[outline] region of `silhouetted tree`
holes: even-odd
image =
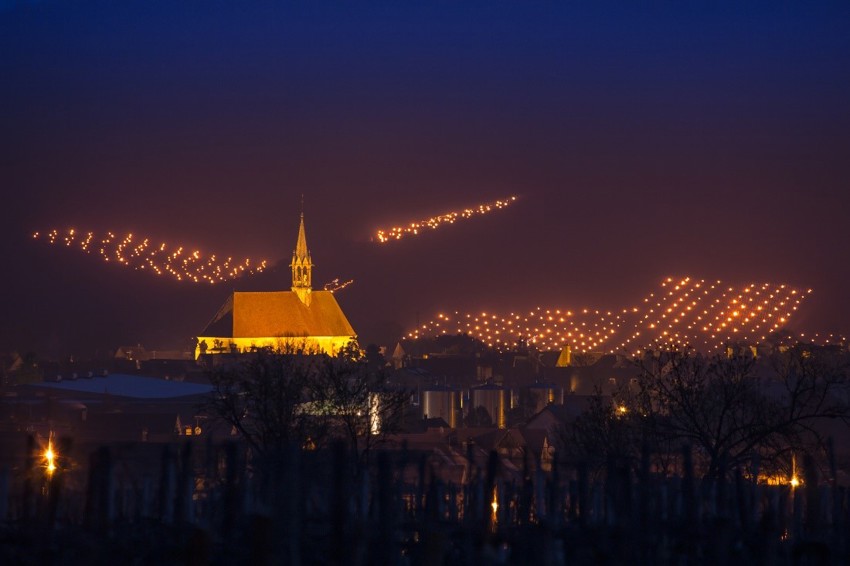
[[[693,445],[696,462],[706,477],[714,479],[726,476],[730,470],[755,466],[772,473],[787,471],[793,454],[816,453],[825,445],[823,425],[831,419],[850,424],[850,378],[846,352],[800,345],[775,352],[766,360],[756,359],[748,348],[707,357],[687,348],[670,348],[650,353],[635,360],[639,375],[633,382],[616,390],[610,399],[598,392],[587,411],[560,433],[566,456],[598,467],[612,458],[625,459],[637,467],[642,451],[650,450],[656,469],[670,471],[681,445]]]
[[[611,458],[631,460],[638,457],[640,444],[636,442],[637,429],[630,421],[631,415],[620,412],[610,397],[602,395],[601,391],[597,389],[588,407],[574,422],[559,430],[559,440],[562,456],[573,462],[583,462],[593,471],[600,471]]]
[[[693,445],[702,461],[704,472],[710,479],[725,476],[730,469],[747,466],[755,456],[760,463],[778,471],[793,452],[817,450],[823,441],[818,432],[818,425],[826,419],[838,418],[847,424],[850,413],[847,394],[850,384],[846,355],[834,355],[825,350],[800,345],[775,354],[768,360],[758,360],[746,350],[707,357],[688,349],[668,349],[639,360],[640,373],[633,391],[626,395],[619,395],[616,402],[652,426],[654,434]]]
[[[366,464],[373,448],[385,441],[387,436],[400,430],[405,410],[411,394],[406,389],[389,386],[385,366],[362,354],[353,342],[333,357],[324,357],[315,378],[311,383],[310,397],[334,438],[344,440],[351,451],[354,462]]]
[[[351,343],[334,356],[292,348],[277,350],[262,348],[215,367],[209,373],[214,390],[205,406],[206,412],[224,423],[240,437],[260,456],[274,456],[282,453],[289,444],[312,449],[324,447],[333,440],[343,440],[351,450],[355,462],[365,463],[371,450],[391,433],[398,432],[409,392],[387,386],[385,370],[370,372],[367,361],[355,344]]]
[[[371,375],[374,375],[384,370],[386,365],[386,361],[378,346],[375,344],[369,344],[365,349],[364,353],[368,370]]]
[[[308,443],[314,444],[323,437],[324,432],[318,422],[304,410],[315,375],[317,358],[297,352],[274,351],[267,348],[214,367],[208,374],[214,389],[204,407],[210,416],[223,422],[250,446],[258,455],[269,456],[280,454],[291,443],[302,446]]]

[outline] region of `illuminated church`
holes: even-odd
[[[230,295],[212,320],[198,337],[195,357],[205,354],[234,353],[249,352],[258,348],[271,347],[276,350],[300,350],[325,353],[334,355],[349,342],[356,339],[356,334],[340,307],[331,291],[312,290],[312,260],[307,247],[303,213],[302,213],[297,241],[291,262],[292,284],[290,291],[255,292],[234,292]]]

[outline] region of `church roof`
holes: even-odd
[[[355,332],[342,311],[333,294],[328,291],[311,291],[310,306],[305,305],[294,291],[279,291],[277,292],[234,292],[199,336],[244,338],[277,337],[338,336],[355,336]]]

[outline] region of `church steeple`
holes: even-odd
[[[305,304],[309,306],[311,301],[312,281],[312,263],[310,253],[307,247],[304,220],[304,215],[302,210],[298,236],[291,264],[292,276],[292,291],[296,293],[301,301]]]

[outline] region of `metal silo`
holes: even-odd
[[[460,411],[460,391],[451,387],[436,385],[425,387],[421,392],[420,397],[420,403],[423,418],[441,418],[446,421],[451,428],[455,428],[458,423],[458,415]]]
[[[564,390],[562,387],[552,383],[538,382],[529,386],[529,392],[535,400],[535,411],[538,412],[544,409],[547,405],[554,404],[563,404],[564,398]]]
[[[478,407],[482,407],[487,410],[493,423],[500,428],[506,428],[506,406],[508,399],[508,389],[494,384],[486,384],[481,386],[473,387],[470,391],[470,410],[474,410]]]

